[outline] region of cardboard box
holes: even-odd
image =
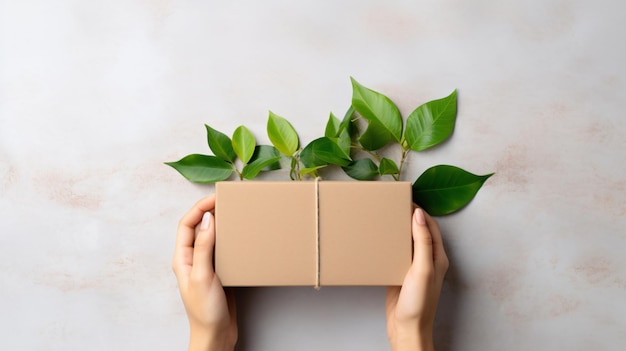
[[[336,286],[401,285],[412,260],[411,216],[412,212],[411,185],[407,182],[308,181],[299,182],[220,182],[216,184],[216,230],[215,269],[224,286]]]

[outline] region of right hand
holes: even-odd
[[[392,350],[434,350],[433,341],[433,327],[435,315],[444,277],[449,265],[448,259],[444,250],[441,234],[437,222],[428,215],[420,208],[416,208],[413,213],[412,224],[412,232],[414,247],[413,261],[405,277],[402,287],[394,286],[388,287],[386,299],[387,330]]]

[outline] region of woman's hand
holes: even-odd
[[[213,255],[215,240],[215,227],[212,212],[215,207],[215,195],[204,198],[196,203],[192,209],[180,220],[177,233],[175,250],[172,265],[186,310],[190,324],[190,337],[189,350],[233,350],[237,339],[237,330],[235,304],[232,290],[226,293],[214,271],[213,264]],[[196,226],[200,225],[196,235]]]
[[[413,213],[412,224],[412,233],[414,245],[414,251],[412,264],[401,287],[388,287],[386,299],[387,330],[392,350],[434,350],[433,339],[433,325],[438,302],[444,277],[449,265],[448,259],[445,253],[438,224],[420,208],[416,208]]]

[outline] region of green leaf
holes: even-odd
[[[291,124],[284,118],[277,115],[270,111],[267,126],[267,130],[268,136],[273,145],[283,154],[287,156],[292,156],[297,150],[299,146],[299,139],[297,133]]]
[[[380,175],[391,174],[398,174],[399,170],[396,164],[393,160],[386,158],[382,158],[380,162],[379,171]]]
[[[370,180],[378,175],[378,168],[372,160],[368,158],[354,160],[349,166],[343,167],[343,170],[351,177],[358,180]]]
[[[255,148],[255,151],[252,157],[250,162],[243,168],[242,172],[242,176],[246,179],[252,179],[256,177],[258,173],[270,166],[276,164],[281,158],[281,156],[277,149],[272,146],[264,145],[260,145]]]
[[[327,165],[323,165],[319,166],[307,168],[304,168],[299,170],[300,175],[311,175],[312,177],[316,177],[317,175],[317,171],[322,168],[327,167]]]
[[[374,128],[383,130],[388,134],[389,140],[385,139],[381,139],[377,144],[386,145],[389,141],[394,140],[400,142],[402,135],[402,118],[400,112],[394,103],[387,97],[381,94],[363,86],[357,82],[353,77],[351,79],[353,90],[352,105],[359,114],[369,122],[368,130]],[[383,132],[378,131],[371,134],[380,137],[385,136]]]
[[[446,165],[438,165],[428,169],[417,179],[413,185],[413,201],[432,215],[446,215],[457,211],[469,203],[474,197],[483,184],[493,173],[485,175],[476,175],[454,166]]]
[[[300,161],[304,164],[305,168],[309,168],[319,166],[330,164],[342,166],[347,166],[351,161],[350,156],[345,153],[334,141],[326,137],[322,137],[311,141],[300,153]]]
[[[221,159],[231,163],[235,162],[236,155],[233,149],[231,140],[229,137],[205,124],[207,132],[207,138],[208,144],[214,155]]]
[[[379,126],[378,122],[374,121],[371,121],[368,126],[364,133],[359,137],[359,142],[364,149],[371,151],[377,150],[383,147],[392,140],[392,136],[383,128]]]
[[[251,132],[244,126],[239,126],[234,132],[232,142],[234,151],[239,159],[245,164],[247,164],[251,158],[254,152],[256,143],[255,139]]]
[[[259,145],[255,148],[255,152],[250,162],[254,162],[257,158],[262,157],[272,158],[276,156],[280,158],[274,162],[269,164],[264,167],[261,171],[269,171],[281,169],[282,167],[279,161],[282,157],[276,148],[270,145]]]
[[[350,133],[350,129],[353,119],[355,112],[354,107],[351,105],[346,112],[339,126],[338,131],[340,132],[344,130],[348,130],[349,135]]]
[[[453,133],[457,112],[457,106],[456,89],[450,95],[444,98],[428,102],[415,109],[407,118],[405,137],[410,148],[415,151],[421,151],[436,145],[447,139]]]
[[[341,121],[336,117],[335,117],[333,113],[331,112],[328,120],[326,126],[324,136],[331,138],[335,138],[338,137],[338,134]]]
[[[341,121],[330,112],[330,116],[326,126],[325,132],[325,136],[336,142],[346,155],[350,155],[351,137],[347,128],[341,129]]]
[[[233,172],[232,166],[225,161],[215,156],[195,154],[191,154],[175,162],[167,162],[164,164],[171,166],[187,179],[192,182],[201,183],[212,183],[224,180],[230,177]]]

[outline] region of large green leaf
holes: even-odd
[[[297,151],[299,144],[299,139],[297,133],[291,124],[284,118],[277,115],[270,111],[267,126],[267,130],[268,136],[273,145],[283,154],[287,156],[292,156]]]
[[[207,132],[207,136],[208,144],[214,155],[221,159],[231,163],[235,162],[236,155],[233,149],[231,139],[226,135],[216,130],[205,124]]]
[[[377,150],[383,147],[392,140],[391,134],[381,127],[377,121],[370,121],[367,128],[364,133],[360,136],[358,140],[361,145],[364,149],[372,151]]]
[[[351,177],[358,180],[370,180],[378,175],[378,168],[372,160],[368,158],[358,159],[342,169]]]
[[[260,145],[255,147],[255,151],[249,163],[243,168],[242,172],[242,176],[247,179],[252,179],[256,177],[258,173],[269,167],[274,169],[276,163],[281,159],[281,155],[275,147],[267,145]]]
[[[166,162],[165,164],[170,166],[177,170],[183,176],[190,181],[198,183],[211,183],[224,180],[230,177],[234,170],[230,164],[223,160],[215,156],[195,154],[191,154],[175,162]]]
[[[251,132],[244,126],[239,126],[234,132],[232,142],[234,151],[239,159],[245,164],[247,164],[251,158],[254,152],[256,143],[255,139]]]
[[[347,166],[351,161],[350,156],[345,153],[334,141],[326,137],[321,137],[310,142],[300,153],[300,159],[306,168],[310,168],[330,164],[342,166]]]
[[[353,90],[352,105],[359,114],[369,122],[368,129],[375,128],[381,128],[387,132],[395,141],[400,142],[402,135],[402,118],[400,112],[396,106],[389,98],[384,95],[367,88],[360,84],[353,78],[351,79]],[[385,141],[384,145],[391,140],[381,140],[381,143]],[[377,135],[381,136],[384,134],[377,131]]]
[[[348,129],[346,128],[341,129],[341,121],[331,113],[325,129],[325,136],[336,142],[339,147],[343,150],[346,155],[350,155],[351,138]]]
[[[380,162],[379,171],[380,175],[391,174],[397,174],[400,172],[399,171],[398,167],[394,161],[388,158],[382,158]]]
[[[407,122],[405,132],[405,138],[412,150],[419,151],[429,148],[438,144],[448,138],[453,133],[457,112],[457,106],[456,89],[450,95],[444,98],[428,102],[415,109],[407,118]]]
[[[454,166],[446,165],[438,165],[428,169],[417,179],[413,185],[413,201],[432,215],[446,215],[457,211],[469,203],[474,197],[485,181],[494,174],[480,175],[476,175]]]

